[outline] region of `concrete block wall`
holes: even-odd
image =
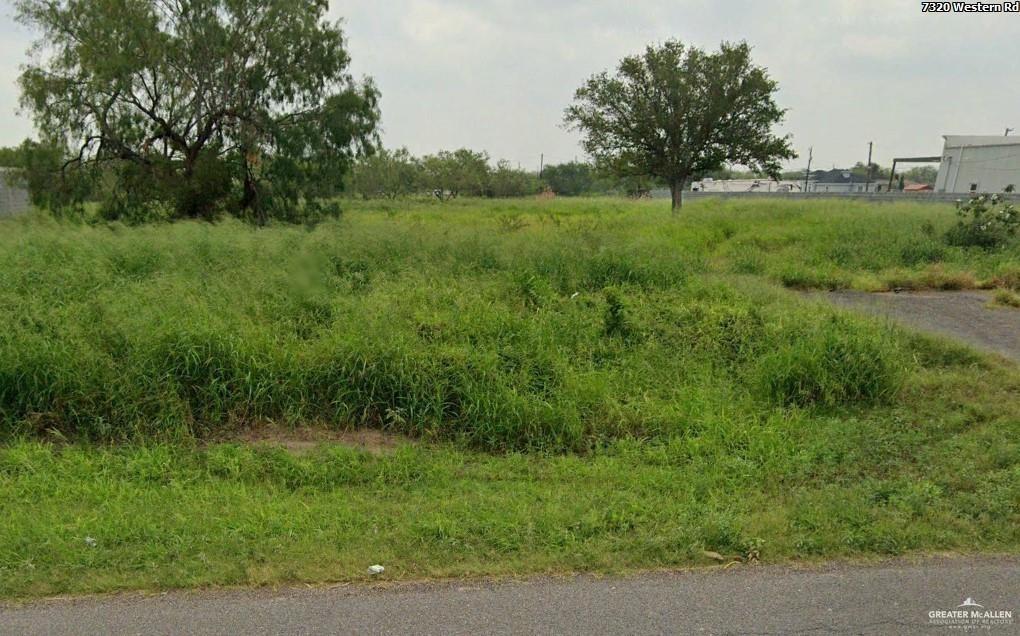
[[[955,193],[910,193],[894,192],[872,193],[801,193],[733,192],[729,193],[711,192],[683,192],[684,202],[716,198],[737,199],[760,199],[808,200],[845,199],[872,202],[892,203],[909,202],[952,205],[959,200],[966,200],[970,195]],[[1004,198],[1008,199],[1016,203],[1020,203],[1020,194],[1014,194],[1010,195],[1000,194]]]
[[[17,184],[10,174],[6,171],[0,170],[0,217],[10,216],[27,211],[30,207],[30,202],[28,192],[24,188]]]

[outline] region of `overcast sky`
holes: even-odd
[[[790,110],[781,130],[791,134],[800,157],[790,167],[804,166],[809,145],[814,147],[815,167],[845,166],[866,159],[868,141],[875,141],[875,160],[886,165],[893,156],[940,154],[942,134],[1003,134],[1005,127],[1020,127],[1020,14],[923,15],[916,0],[336,0],[331,3],[331,16],[344,19],[357,75],[372,75],[382,92],[383,138],[387,146],[406,146],[416,154],[468,146],[537,170],[541,152],[551,164],[583,157],[575,134],[561,128],[562,113],[577,86],[589,75],[614,66],[621,56],[640,51],[647,43],[676,38],[703,47],[716,47],[721,40],[748,40],[758,63],[767,66],[780,85],[779,104]],[[17,76],[32,35],[13,22],[10,0],[0,0],[0,145],[13,145],[32,133],[30,120],[17,114]]]

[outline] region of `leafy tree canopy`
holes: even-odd
[[[378,93],[371,81],[356,82],[348,72],[350,60],[340,26],[325,20],[328,0],[18,0],[15,4],[19,21],[42,32],[31,61],[20,78],[23,106],[32,113],[45,146],[65,149],[59,171],[86,173],[96,184],[106,215],[113,217],[160,214],[173,218],[210,218],[225,212],[264,222],[270,218],[294,219],[300,204],[337,191],[356,154],[373,148],[378,117]]]
[[[425,156],[422,160],[423,178],[425,184],[439,199],[452,198],[460,195],[471,196],[483,196],[486,192],[489,174],[489,157],[487,153],[462,148],[454,151],[441,151],[434,155]]]
[[[694,175],[709,173],[727,164],[736,164],[778,178],[782,161],[796,157],[787,137],[777,137],[771,130],[786,114],[773,100],[777,87],[764,68],[753,65],[749,45],[723,43],[718,51],[709,53],[673,40],[658,46],[648,46],[643,54],[623,58],[613,76],[605,72],[593,76],[576,91],[574,103],[565,110],[565,123],[582,132],[582,146],[601,165],[620,175],[642,175],[664,179],[671,187],[674,209],[681,207],[683,186]]]
[[[592,192],[597,176],[593,166],[587,163],[574,161],[566,163],[545,166],[542,173],[542,179],[555,194],[562,196],[578,196]]]
[[[351,177],[352,189],[366,199],[376,197],[396,198],[413,194],[417,191],[420,180],[421,162],[410,154],[406,147],[391,151],[381,147],[377,152],[360,159],[354,167]]]
[[[405,147],[397,150],[382,149],[371,155],[359,158],[350,179],[353,192],[367,199],[377,197],[393,198],[426,193],[443,201],[460,195],[504,198],[531,195],[539,190],[536,176],[501,160],[491,167],[488,154],[467,149],[440,152],[420,158],[414,157]]]
[[[926,184],[934,186],[936,182],[938,174],[938,169],[932,166],[919,166],[907,170],[904,174],[907,180],[912,182]]]
[[[890,173],[890,168],[884,167],[876,163],[871,163],[869,166],[862,162],[857,162],[850,170],[858,181],[865,181],[869,180],[876,181],[881,181],[888,180]]]
[[[508,198],[537,194],[540,184],[535,176],[517,167],[513,167],[509,161],[501,159],[489,173],[487,195],[497,198]]]
[[[0,147],[0,167],[7,168],[20,168],[23,164],[23,160],[21,150],[19,147]]]

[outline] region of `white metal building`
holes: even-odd
[[[936,193],[1001,193],[1011,185],[1020,192],[1020,137],[1000,136],[945,136],[945,145],[935,188]]]

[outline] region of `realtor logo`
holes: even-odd
[[[997,629],[1014,625],[1014,610],[988,609],[972,597],[968,597],[954,609],[936,609],[928,612],[929,624],[935,626],[958,631],[986,631],[991,632]]]

